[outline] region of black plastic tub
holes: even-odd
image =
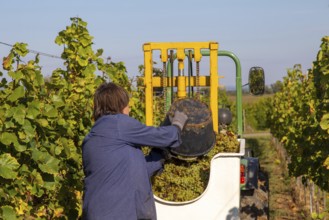
[[[171,124],[169,118],[174,116],[174,112],[178,110],[185,113],[188,117],[186,124],[181,134],[182,143],[179,147],[175,148],[171,148],[171,153],[182,157],[196,157],[201,156],[206,154],[214,147],[216,140],[216,136],[213,130],[213,124],[211,112],[207,104],[196,99],[186,98],[188,99],[180,99],[174,102],[171,106],[166,116],[165,120],[163,124],[167,125]]]

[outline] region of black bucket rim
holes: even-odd
[[[206,151],[198,153],[199,154],[186,154],[178,152],[173,151],[176,149],[174,148],[170,148],[170,152],[178,156],[189,157],[198,157],[203,156],[210,152],[216,144],[216,134],[213,130],[213,133],[215,136],[214,140],[210,148],[209,147]]]

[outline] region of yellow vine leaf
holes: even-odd
[[[327,169],[329,170],[329,158],[328,156],[323,164],[326,168]]]
[[[36,214],[38,217],[46,216],[46,210],[44,206],[41,206],[38,210]]]
[[[3,67],[5,70],[9,70],[12,62],[12,56],[9,55],[3,59],[3,64],[2,62]]]
[[[28,204],[21,199],[19,199],[18,204],[19,202],[19,206],[17,207],[15,207],[16,213],[19,215],[24,215],[28,209]]]
[[[60,208],[56,208],[54,211],[54,213],[53,217],[61,217],[63,212],[63,208],[61,206]]]
[[[79,191],[75,190],[75,194],[77,199],[79,200],[82,199],[82,193]]]

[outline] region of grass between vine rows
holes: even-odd
[[[288,174],[288,170],[286,160],[282,156],[275,146],[272,136],[270,134],[265,136],[264,135],[256,137],[254,136],[250,138],[246,137],[246,145],[254,150],[255,156],[259,158],[261,169],[264,172],[268,174],[269,180],[269,201],[270,219],[278,220],[285,219],[304,219],[304,215],[302,210],[296,205],[295,200],[293,193],[294,187],[292,179]]]

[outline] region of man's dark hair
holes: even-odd
[[[123,109],[128,105],[129,101],[129,96],[126,90],[123,88],[115,84],[115,83],[110,82],[108,83],[104,83],[99,86],[96,91],[94,97],[94,107],[93,118],[94,116],[95,121],[99,118],[104,115],[115,114],[122,113]]]

